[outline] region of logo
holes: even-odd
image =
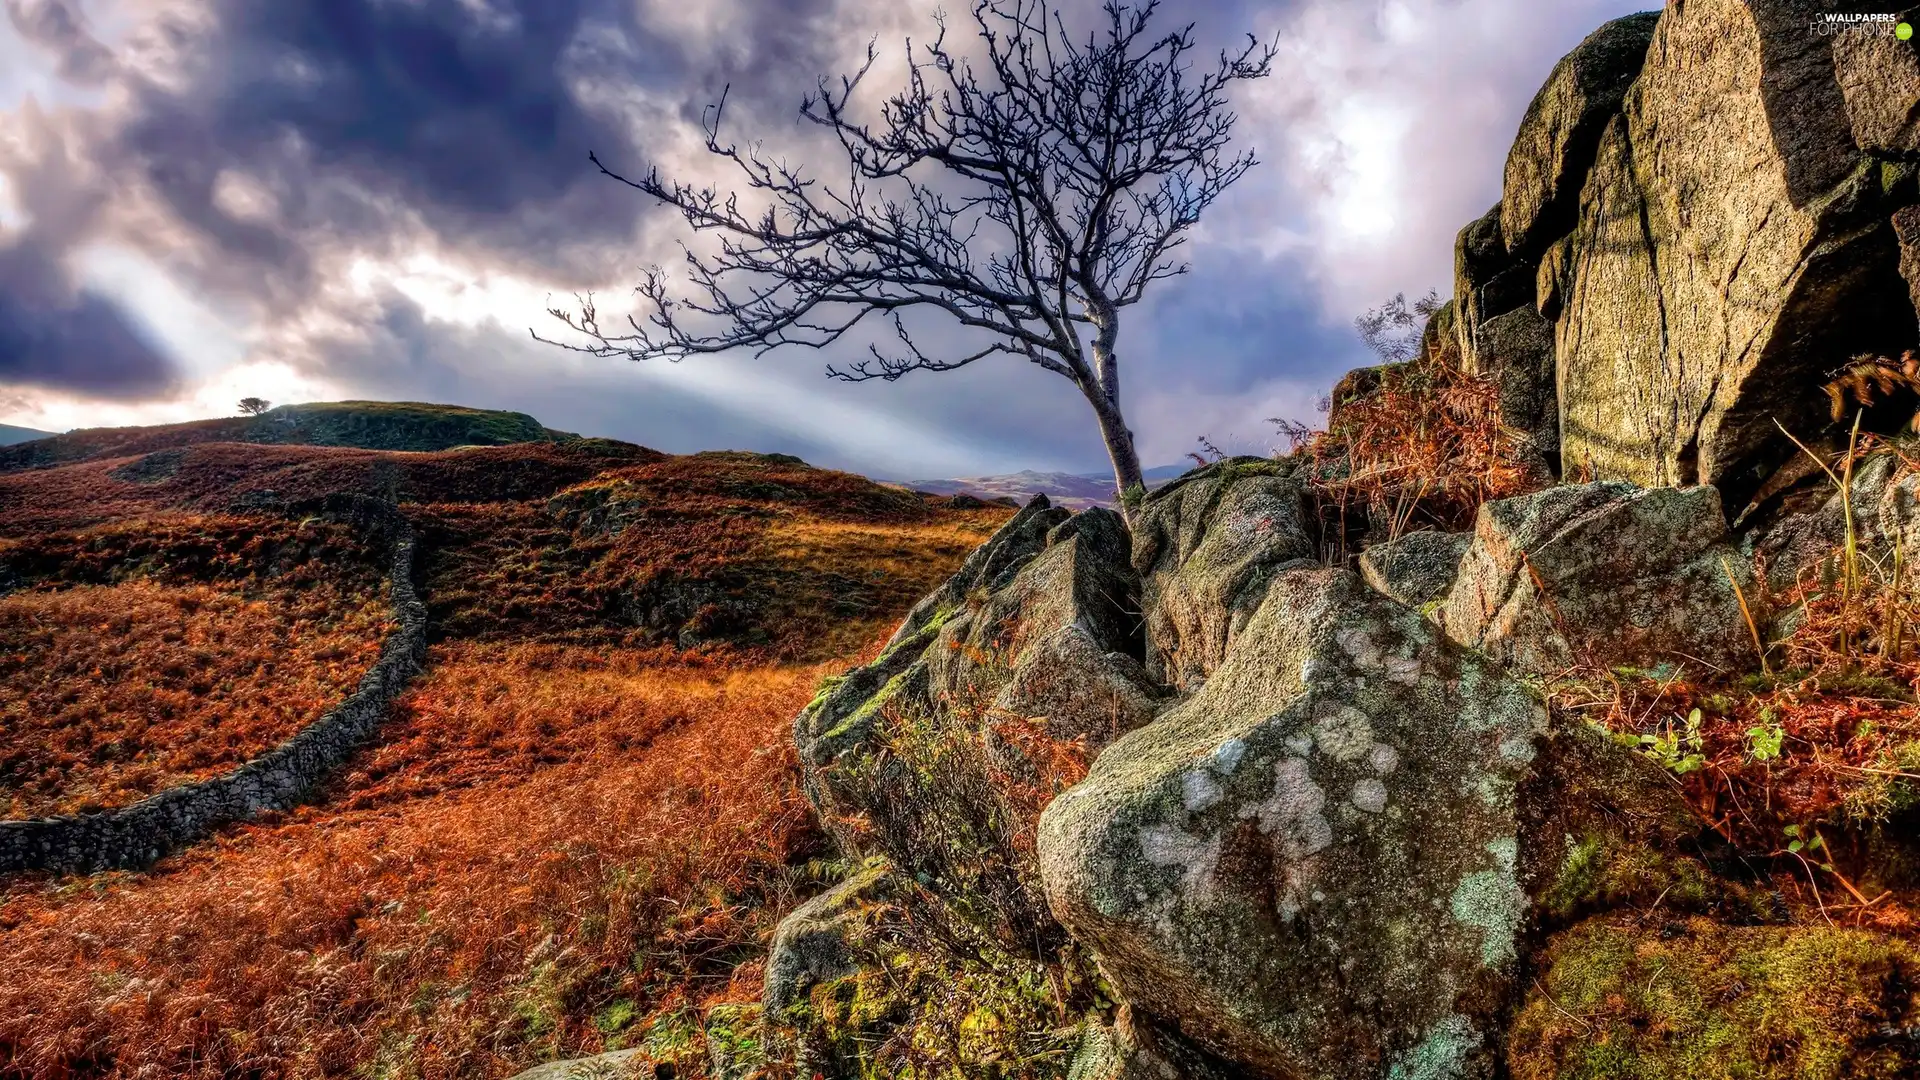
[[[1891,35],[1902,41],[1912,40],[1913,28],[1911,24],[1901,21],[1898,15],[1889,13],[1828,13],[1812,21],[1809,27],[1810,33],[1816,36],[1865,35],[1872,36]]]

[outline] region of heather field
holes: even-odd
[[[386,631],[380,555],[336,522],[250,510],[236,495],[301,479],[300,497],[367,489],[366,478],[411,477],[398,495],[422,542],[417,575],[432,618],[429,662],[380,733],[308,806],[223,833],[146,871],[19,879],[0,886],[0,1076],[501,1077],[554,1057],[638,1044],[700,1076],[707,1056],[695,1018],[714,1002],[755,998],[767,940],[778,917],[834,873],[798,788],[789,726],[822,677],[859,658],[1006,517],[1004,507],[963,508],[779,458],[722,454],[670,459],[639,448],[583,450],[546,445],[422,454],[211,444],[191,447],[154,482],[119,459],[0,476],[12,497],[0,517],[0,560],[24,588],[0,602],[8,715],[36,718],[5,751],[10,816],[118,803],[170,782],[226,768],[290,733],[352,686]]]

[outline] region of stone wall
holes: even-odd
[[[139,868],[206,837],[219,827],[297,805],[372,736],[424,659],[427,616],[413,582],[415,538],[410,527],[391,504],[360,496],[334,497],[312,507],[321,515],[345,520],[390,547],[390,607],[397,626],[385,641],[380,655],[349,697],[285,742],[224,775],[173,788],[124,807],[78,816],[0,822],[0,875],[30,871],[79,872]]]

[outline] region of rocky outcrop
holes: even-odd
[[[891,867],[877,862],[795,909],[780,922],[769,953],[761,1003],[769,1016],[779,1018],[806,1004],[814,986],[854,974],[863,966],[854,942],[862,927],[861,906],[885,899],[889,891]]]
[[[1235,458],[1195,472],[1149,496],[1134,525],[1133,564],[1140,574],[1147,640],[1146,670],[1160,683],[1182,689],[1201,684],[1225,656],[1233,639],[1258,607],[1266,589],[1279,571],[1311,561],[1316,549],[1306,525],[1304,486],[1275,462]]]
[[[1461,533],[1450,534],[1425,529],[1363,551],[1358,561],[1360,572],[1368,583],[1384,594],[1410,607],[1421,609],[1445,597],[1458,575],[1462,561],[1473,539],[1471,534]]]
[[[1740,503],[1790,450],[1773,425],[1812,431],[1826,424],[1815,389],[1828,369],[1859,353],[1897,354],[1914,343],[1916,324],[1907,291],[1895,270],[1897,251],[1889,215],[1912,198],[1911,182],[1856,143],[1832,37],[1808,32],[1828,4],[1695,0],[1664,11],[1643,71],[1605,131],[1565,250],[1556,356],[1564,466],[1649,485],[1716,483]]]
[[[1906,208],[1896,213],[1892,220],[1900,246],[1900,270],[1908,285],[1913,306],[1920,311],[1920,206]]]
[[[1602,668],[1675,664],[1731,669],[1754,660],[1754,645],[1732,582],[1752,593],[1751,560],[1730,543],[1718,493],[1712,488],[1640,489],[1618,481],[1556,488],[1481,506],[1471,546],[1438,617],[1450,638],[1528,672],[1549,676],[1579,664]]]
[[[0,822],[0,875],[29,871],[78,872],[140,868],[213,833],[218,828],[298,805],[371,737],[387,717],[390,708],[425,660],[427,615],[413,583],[415,540],[411,527],[389,504],[359,496],[329,498],[312,510],[346,520],[390,549],[389,603],[395,624],[375,661],[349,697],[283,743],[226,774],[163,791],[122,808],[69,817]]]
[[[1559,894],[1567,839],[1634,822],[1670,841],[1698,826],[1642,764],[1584,732],[1558,732],[1539,700],[1490,662],[1446,641],[1430,623],[1336,569],[1281,573],[1200,692],[1106,749],[1085,781],[1055,799],[1041,819],[1039,850],[1048,899],[1064,926],[1097,951],[1103,971],[1135,1010],[1163,1018],[1209,1049],[1261,1077],[1494,1076],[1499,1023],[1515,992],[1537,899]]]
[[[1161,694],[1142,669],[1138,580],[1129,562],[1128,533],[1117,514],[1100,508],[1069,516],[1040,497],[1000,529],[944,587],[915,609],[878,660],[828,684],[795,721],[804,787],[844,852],[885,856],[907,873],[942,890],[967,917],[1015,951],[1033,951],[1059,935],[1040,898],[1029,842],[1021,839],[1043,803],[1099,748],[1154,716]]]
[[[1644,12],[1610,22],[1588,37],[1557,64],[1528,108],[1506,162],[1500,216],[1501,230],[1508,253],[1523,263],[1537,261],[1552,242],[1572,231],[1582,185],[1598,151],[1601,135],[1612,116],[1619,111],[1629,88],[1642,69],[1660,13]]]

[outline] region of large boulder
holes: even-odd
[[[1858,353],[1896,354],[1916,341],[1916,322],[1906,287],[1897,273],[1897,246],[1889,215],[1911,196],[1910,185],[1887,187],[1888,170],[1856,144],[1830,38],[1808,29],[1832,5],[1816,0],[1693,0],[1665,8],[1641,74],[1603,135],[1569,242],[1556,337],[1563,468],[1650,485],[1714,483],[1740,503],[1791,450],[1774,423],[1808,432],[1827,424],[1817,389],[1828,369]]]
[[[1730,543],[1718,493],[1712,488],[1642,489],[1617,481],[1553,488],[1481,506],[1472,543],[1438,617],[1450,637],[1526,672],[1547,675],[1578,665],[1654,667],[1664,662],[1738,670],[1758,662],[1733,582],[1752,593],[1751,560]]]
[[[1055,948],[1060,935],[1039,895],[1030,835],[1041,806],[1084,770],[1086,761],[1112,739],[1151,720],[1162,696],[1143,669],[1138,585],[1126,526],[1114,512],[1097,508],[1074,516],[1048,509],[1039,498],[970,558],[957,576],[918,608],[878,659],[829,682],[794,721],[803,785],[822,822],[846,855],[883,855],[1005,946],[1023,954]]]
[[[1445,640],[1432,624],[1341,570],[1298,570],[1279,575],[1201,692],[1106,749],[1085,781],[1056,798],[1042,817],[1038,847],[1048,899],[1060,920],[1098,955],[1102,969],[1124,999],[1255,1076],[1356,1080],[1395,1077],[1488,1077],[1496,1074],[1497,1031],[1522,977],[1522,957],[1540,898],[1557,897],[1555,911],[1575,911],[1563,873],[1573,839],[1637,832],[1675,842],[1698,827],[1650,767],[1580,727],[1557,728],[1538,698],[1492,663]]]
[[[1551,242],[1573,230],[1580,190],[1593,163],[1604,128],[1621,107],[1627,91],[1644,64],[1660,13],[1644,12],[1606,23],[1557,64],[1527,110],[1506,163],[1500,216],[1503,238],[1509,253],[1522,260],[1538,260]]]
[[[807,1005],[813,987],[857,973],[864,961],[856,940],[865,927],[864,908],[890,897],[892,868],[885,863],[876,861],[836,886],[797,907],[779,922],[770,950],[763,985],[762,1003],[766,1014],[777,1023],[789,1017],[796,1008]]]
[[[1560,447],[1558,405],[1555,388],[1556,358],[1553,327],[1530,302],[1487,321],[1477,330],[1476,365],[1478,372],[1492,379],[1497,395],[1497,415],[1500,423],[1521,437],[1520,458],[1546,479],[1558,468]],[[1526,279],[1530,286],[1534,280],[1530,273]]]
[[[1463,558],[1473,539],[1471,534],[1423,530],[1368,548],[1359,558],[1359,568],[1366,581],[1379,591],[1408,606],[1419,609],[1444,598],[1457,578]]]
[[[1263,459],[1232,459],[1195,472],[1149,495],[1136,521],[1133,560],[1141,578],[1146,625],[1148,672],[1159,682],[1182,690],[1198,686],[1221,661],[1233,639],[1254,611],[1278,571],[1310,562],[1316,549],[1307,525],[1303,483],[1287,474],[1286,465]]]

